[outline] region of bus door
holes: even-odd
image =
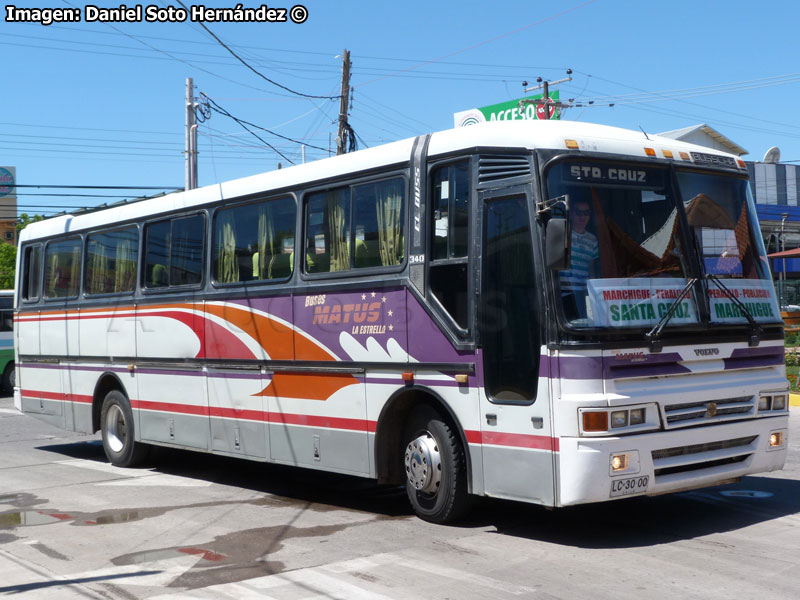
[[[478,226],[481,241],[480,294],[477,314],[481,363],[484,387],[481,397],[481,412],[484,483],[487,494],[504,498],[533,500],[547,504],[553,504],[553,443],[550,414],[548,378],[539,376],[542,357],[541,320],[543,312],[536,292],[529,195],[523,185],[480,193]]]

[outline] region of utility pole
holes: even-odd
[[[350,54],[348,50],[344,48],[343,55],[342,78],[339,119],[338,124],[338,134],[336,139],[337,147],[337,156],[347,152],[349,133],[349,127],[347,119],[347,115],[349,102],[350,78]]]
[[[554,108],[568,108],[572,105],[559,102],[551,102],[549,94],[549,86],[573,80],[572,79],[572,69],[567,69],[567,77],[556,81],[549,81],[545,80],[541,77],[537,77],[537,86],[527,87],[527,81],[523,82],[523,87],[525,94],[542,88],[543,92],[543,99],[535,100],[526,99],[520,100],[519,104],[521,109],[528,104],[534,104],[543,108],[544,120],[550,120],[550,105]]]
[[[197,188],[197,131],[196,114],[195,110],[197,106],[194,100],[193,78],[186,78],[186,129],[185,152],[186,156],[185,177],[185,189],[188,190]]]

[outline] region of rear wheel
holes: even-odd
[[[435,523],[444,523],[456,520],[464,515],[470,506],[467,491],[466,462],[463,448],[454,431],[438,412],[429,407],[419,407],[412,415],[409,421],[404,446],[404,468],[406,475],[406,490],[411,504],[416,514],[424,520]]]
[[[121,467],[134,467],[141,463],[147,456],[150,447],[135,441],[134,420],[128,399],[120,392],[115,390],[108,393],[104,400],[101,413],[101,428],[104,451],[108,459],[113,465]]]

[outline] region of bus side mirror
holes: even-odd
[[[552,270],[565,270],[569,268],[570,262],[570,235],[569,218],[553,217],[548,220],[546,225],[545,248],[545,259],[548,268]]]

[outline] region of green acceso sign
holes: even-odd
[[[521,100],[535,101],[544,99],[542,94],[532,96],[459,112],[454,114],[454,127],[461,127],[489,121],[530,120],[555,120],[560,119],[560,111],[557,107],[559,100],[559,90],[550,93],[548,105],[531,103],[520,105]]]
[[[13,290],[0,290],[0,372],[3,376],[1,381],[3,391],[7,393],[13,393],[13,389],[15,382],[14,344],[13,335]]]

